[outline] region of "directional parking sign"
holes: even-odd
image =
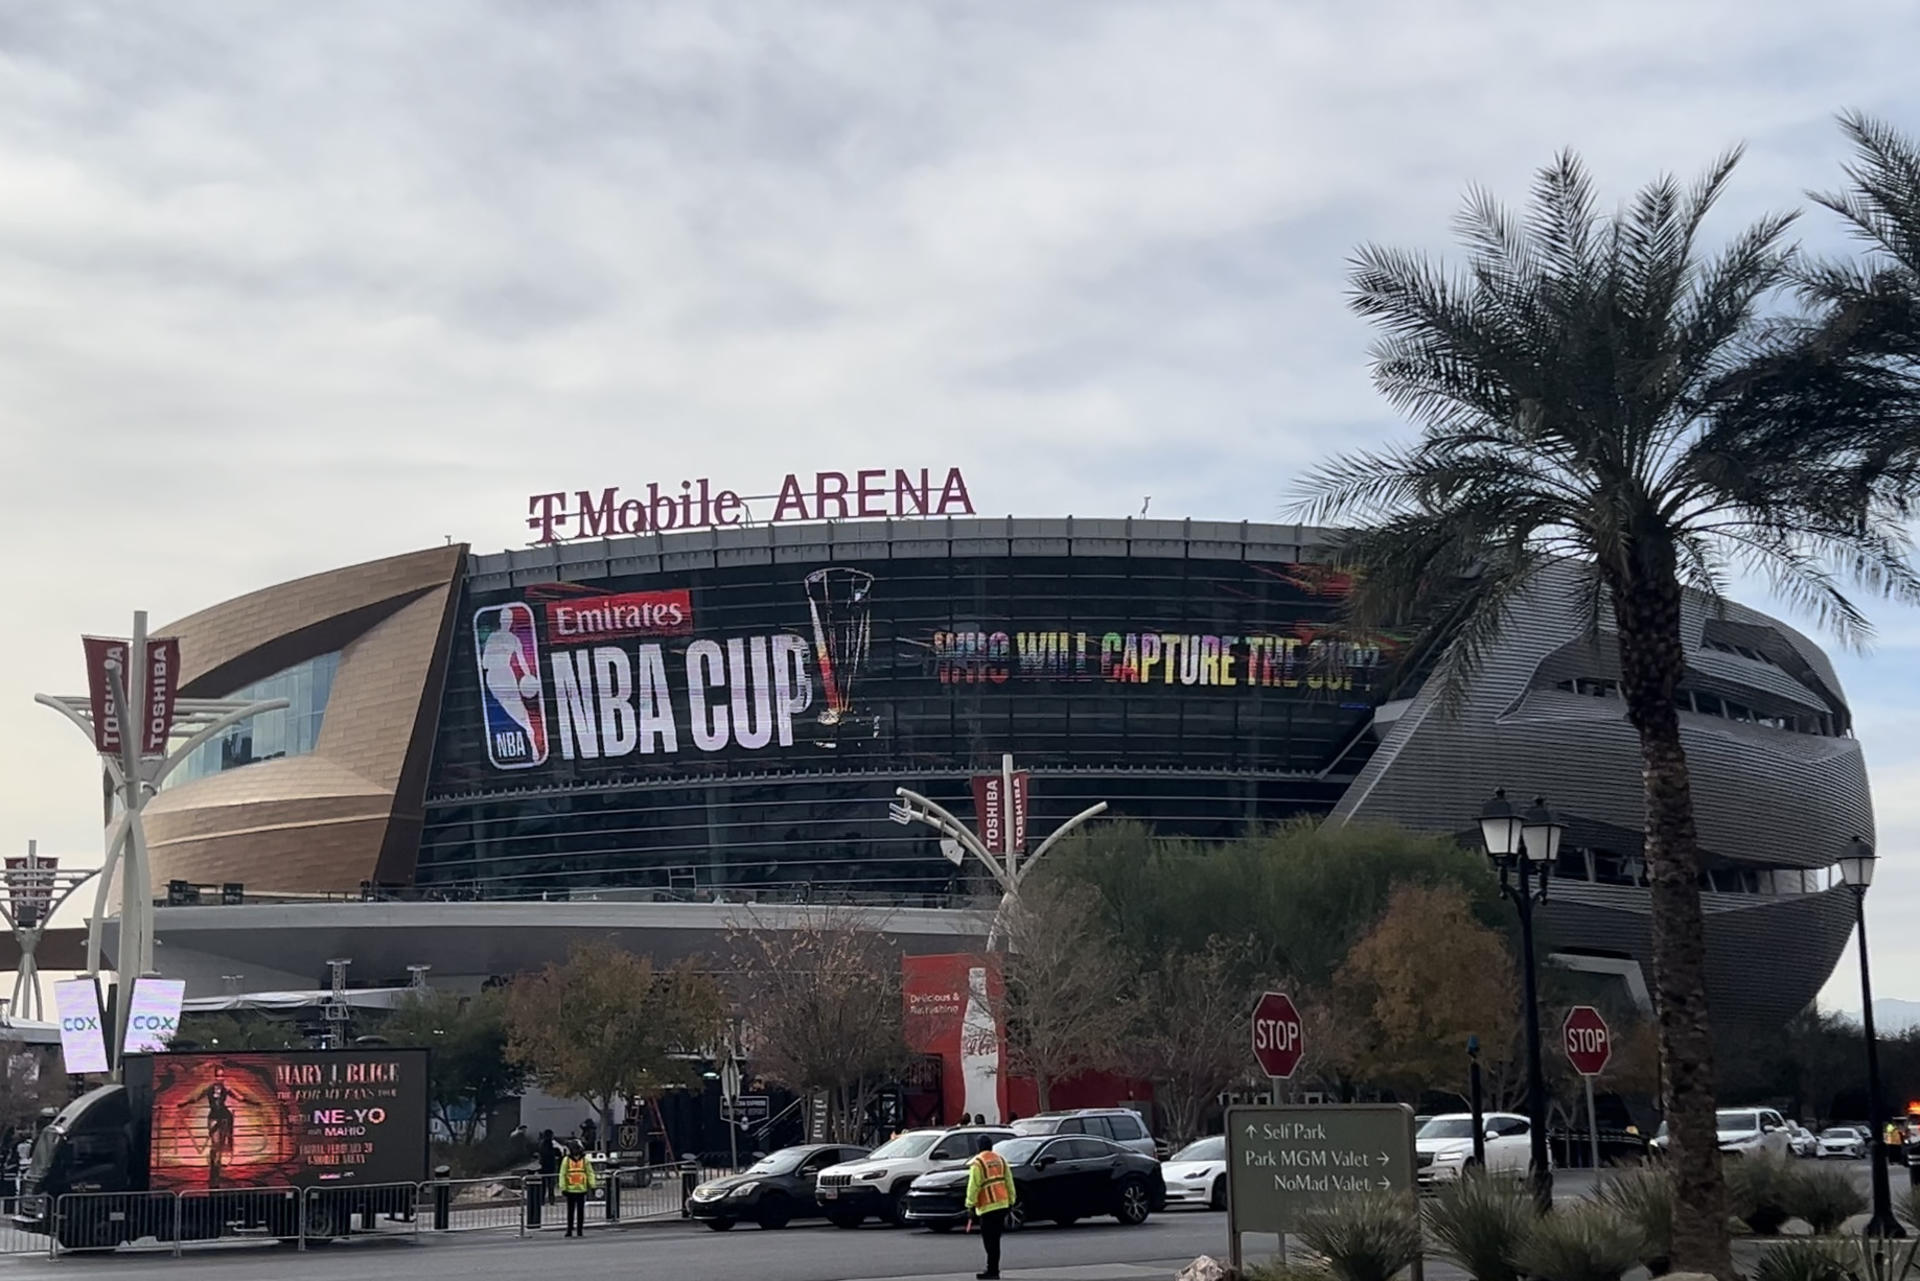
[[[1415,1203],[1417,1196],[1413,1112],[1402,1104],[1309,1106],[1246,1106],[1229,1109],[1226,1134],[1229,1166],[1229,1230],[1235,1237],[1245,1232],[1284,1234],[1295,1231],[1305,1211],[1359,1196],[1399,1194]]]

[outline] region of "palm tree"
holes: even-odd
[[[1798,272],[1803,296],[1820,306],[1819,329],[1828,351],[1845,347],[1859,360],[1878,363],[1887,375],[1910,380],[1920,376],[1920,145],[1870,117],[1851,112],[1841,117],[1842,128],[1855,146],[1855,160],[1845,168],[1850,187],[1836,194],[1814,194],[1813,199],[1841,216],[1868,253],[1863,261],[1819,262]]]
[[[1302,518],[1354,525],[1342,557],[1365,571],[1350,602],[1355,626],[1376,626],[1413,608],[1445,621],[1454,638],[1434,674],[1451,700],[1528,590],[1549,590],[1543,572],[1572,569],[1596,637],[1608,617],[1620,660],[1623,697],[1642,752],[1658,1028],[1677,1193],[1673,1267],[1731,1277],[1725,1190],[1719,1165],[1697,846],[1690,781],[1673,695],[1685,665],[1681,620],[1685,588],[1718,596],[1733,572],[1755,572],[1853,642],[1869,625],[1842,589],[1846,580],[1908,601],[1920,596],[1901,523],[1915,486],[1916,430],[1886,434],[1906,402],[1842,341],[1820,349],[1803,329],[1766,320],[1761,305],[1791,280],[1790,215],[1763,217],[1712,258],[1697,250],[1699,230],[1739,158],[1726,153],[1690,188],[1663,176],[1616,214],[1601,215],[1584,164],[1567,152],[1538,172],[1528,212],[1513,216],[1483,191],[1471,194],[1458,224],[1468,262],[1456,273],[1419,255],[1369,245],[1355,257],[1351,304],[1381,331],[1372,355],[1375,385],[1422,429],[1413,444],[1350,454],[1309,474],[1298,506]],[[1788,408],[1818,420],[1787,423]]]

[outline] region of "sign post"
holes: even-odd
[[[1600,1177],[1601,1164],[1593,1081],[1605,1068],[1611,1057],[1610,1029],[1599,1011],[1592,1006],[1574,1006],[1563,1025],[1563,1044],[1570,1063],[1583,1079],[1588,1115],[1591,1158],[1596,1180]]]
[[[1411,1213],[1418,1215],[1418,1185],[1412,1110],[1398,1103],[1318,1106],[1241,1106],[1228,1109],[1226,1127],[1229,1190],[1228,1211],[1231,1263],[1236,1272],[1243,1270],[1241,1234],[1248,1232],[1272,1233],[1279,1237],[1284,1258],[1285,1238],[1309,1211],[1367,1194],[1405,1199]],[[1413,1281],[1422,1281],[1422,1263],[1415,1259]]]
[[[1303,1026],[1297,1008],[1287,993],[1268,991],[1259,998],[1251,1015],[1251,1039],[1254,1056],[1270,1083],[1270,1102],[1277,1105],[1280,1101],[1280,1083],[1292,1078],[1304,1053]]]
[[[726,1048],[726,1056],[720,1071],[723,1098],[729,1118],[728,1128],[731,1164],[733,1171],[738,1172],[738,1137],[739,1127],[735,1121],[741,1086],[741,1073],[731,1042]]]

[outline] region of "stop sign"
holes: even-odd
[[[1569,1061],[1576,1072],[1587,1077],[1598,1076],[1603,1070],[1611,1057],[1611,1038],[1608,1026],[1597,1009],[1583,1005],[1571,1009],[1563,1028],[1563,1042]]]
[[[1273,1078],[1288,1079],[1293,1075],[1302,1057],[1304,1049],[1301,1017],[1288,994],[1268,991],[1261,996],[1252,1013],[1252,1043],[1255,1056],[1265,1074]]]

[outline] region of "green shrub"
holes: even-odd
[[[1296,1236],[1324,1262],[1334,1281],[1388,1281],[1419,1258],[1423,1242],[1417,1213],[1402,1195],[1368,1194],[1311,1210],[1303,1216]]]
[[[1920,1184],[1912,1184],[1905,1200],[1896,1204],[1896,1210],[1910,1228],[1920,1232]]]
[[[1768,1157],[1748,1157],[1727,1160],[1724,1165],[1730,1207],[1734,1217],[1745,1223],[1756,1236],[1775,1236],[1795,1211],[1795,1203],[1800,1186],[1799,1175],[1782,1160]]]
[[[1830,1242],[1803,1241],[1769,1247],[1762,1255],[1751,1275],[1751,1281],[1854,1281],[1850,1253],[1835,1248]]]
[[[1520,1246],[1517,1261],[1526,1275],[1554,1281],[1617,1281],[1640,1263],[1645,1244],[1639,1231],[1611,1206],[1595,1200],[1558,1204],[1552,1213],[1539,1217]]]
[[[1523,1281],[1516,1259],[1519,1247],[1538,1216],[1528,1190],[1520,1180],[1473,1172],[1444,1187],[1425,1209],[1425,1226],[1438,1243],[1438,1254],[1464,1270],[1475,1281]]]
[[[1792,1193],[1789,1202],[1793,1217],[1804,1220],[1816,1235],[1828,1235],[1836,1232],[1852,1217],[1869,1209],[1871,1204],[1869,1197],[1859,1190],[1848,1172],[1826,1168],[1803,1168],[1795,1172]]]
[[[1672,1178],[1664,1170],[1642,1169],[1610,1175],[1599,1187],[1597,1197],[1638,1231],[1642,1239],[1641,1262],[1654,1277],[1667,1272],[1670,1259],[1675,1200]]]

